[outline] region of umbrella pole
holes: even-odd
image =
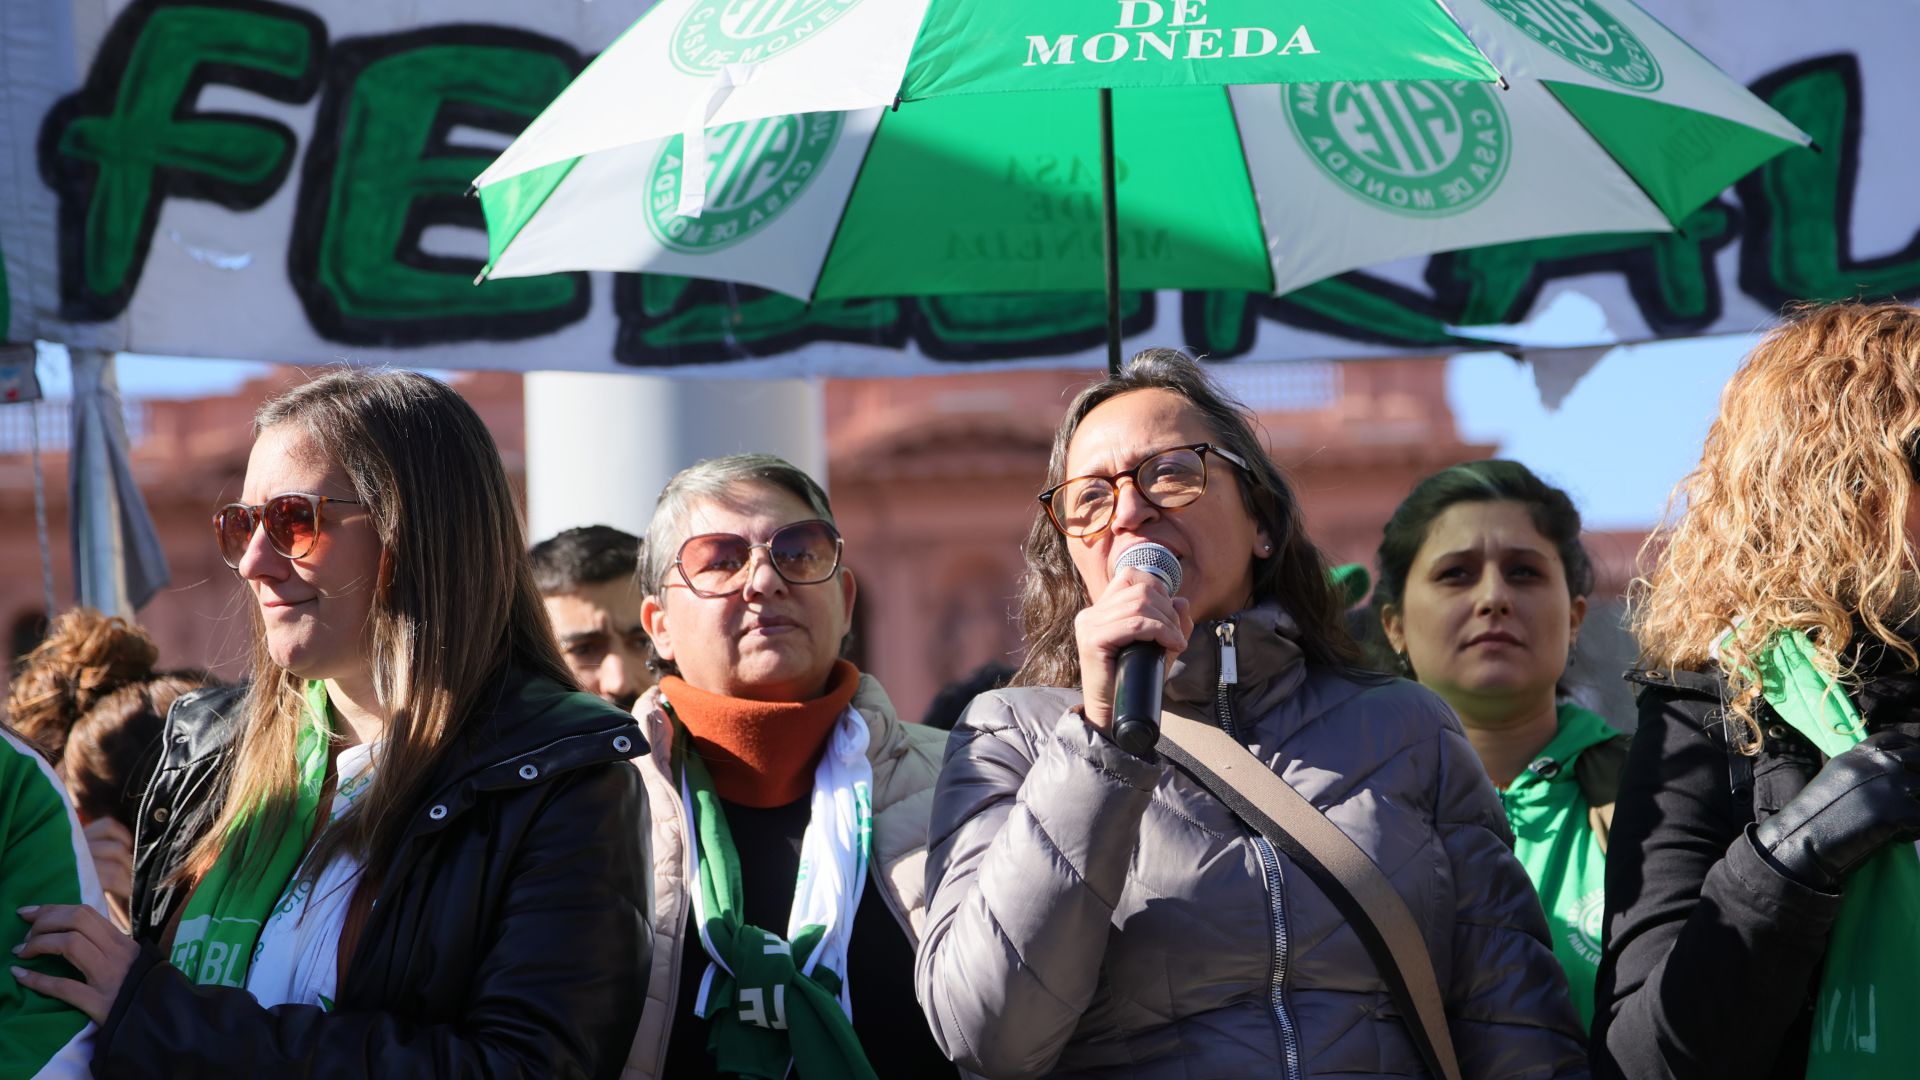
[[[1105,266],[1105,284],[1108,356],[1109,375],[1118,375],[1121,369],[1120,277],[1117,230],[1116,178],[1114,144],[1112,91],[1109,87],[1099,90],[1101,147],[1101,174],[1103,198],[1103,255]]]

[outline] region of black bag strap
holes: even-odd
[[[1445,1080],[1459,1080],[1460,1074],[1432,959],[1416,921],[1399,893],[1361,848],[1286,782],[1219,727],[1163,710],[1158,752],[1173,761],[1311,877],[1351,925],[1380,972],[1430,1073]]]
[[[1580,752],[1574,763],[1575,778],[1583,796],[1591,807],[1615,803],[1631,742],[1631,736],[1621,734],[1589,747]]]

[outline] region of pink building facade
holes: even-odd
[[[833,380],[826,389],[830,492],[860,589],[856,657],[887,686],[903,716],[918,719],[941,686],[996,658],[1017,663],[1020,641],[1014,621],[1023,538],[1034,518],[1052,436],[1069,399],[1094,373],[1027,371],[905,379]],[[1316,365],[1269,365],[1223,369],[1223,379],[1260,417],[1271,452],[1297,488],[1309,531],[1335,561],[1370,561],[1386,518],[1418,479],[1448,464],[1488,456],[1496,448],[1462,441],[1446,401],[1444,359]],[[242,676],[248,631],[240,590],[213,548],[208,521],[213,507],[238,495],[250,440],[250,416],[260,400],[300,377],[290,369],[250,383],[231,396],[131,404],[135,472],[164,541],[174,582],[139,613],[161,646],[163,666],[205,666],[229,678]],[[0,407],[0,612],[18,649],[45,613],[24,405]],[[57,602],[72,603],[63,408],[38,405]],[[516,484],[524,477],[524,429],[520,379],[509,374],[475,374],[455,382],[492,429]],[[1642,533],[1590,535],[1601,573],[1600,599],[1618,597],[1630,577]]]

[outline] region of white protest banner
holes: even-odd
[[[546,103],[645,10],[645,3],[532,4],[507,0],[424,0],[402,5],[330,0],[12,0],[0,13],[0,337],[163,354],[312,363],[342,361],[462,368],[682,371],[724,375],[909,374],[1009,365],[1103,363],[1104,302],[1098,294],[975,295],[804,303],[753,288],[657,275],[569,274],[472,284],[488,248],[468,183]],[[1347,273],[1279,297],[1219,292],[1127,293],[1122,310],[1130,346],[1177,343],[1222,359],[1340,358],[1455,351],[1512,335],[1472,329],[1522,323],[1568,293],[1589,297],[1606,313],[1607,338],[1628,341],[1756,330],[1791,300],[1920,294],[1920,202],[1912,194],[1920,150],[1904,130],[1904,108],[1920,94],[1911,48],[1920,38],[1920,9],[1902,0],[1857,0],[1842,17],[1813,17],[1794,0],[1646,0],[1643,7],[1818,141],[1819,151],[1787,152],[1691,216],[1680,233],[1596,235],[1477,248]],[[1632,49],[1609,36],[1618,0],[1492,0],[1519,27],[1592,78],[1633,76]],[[701,0],[714,32],[769,40],[867,0]],[[1098,170],[1090,160],[1011,162],[1059,177],[1058,228],[1078,235],[1098,227]]]

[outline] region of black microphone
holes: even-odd
[[[1125,646],[1119,654],[1112,703],[1113,739],[1122,749],[1142,757],[1156,746],[1160,737],[1161,704],[1165,675],[1165,648],[1153,641],[1141,641]],[[1167,548],[1154,542],[1142,542],[1126,548],[1115,561],[1114,572],[1130,567],[1143,570],[1157,578],[1171,596],[1177,594],[1182,582],[1182,568],[1176,556]]]

